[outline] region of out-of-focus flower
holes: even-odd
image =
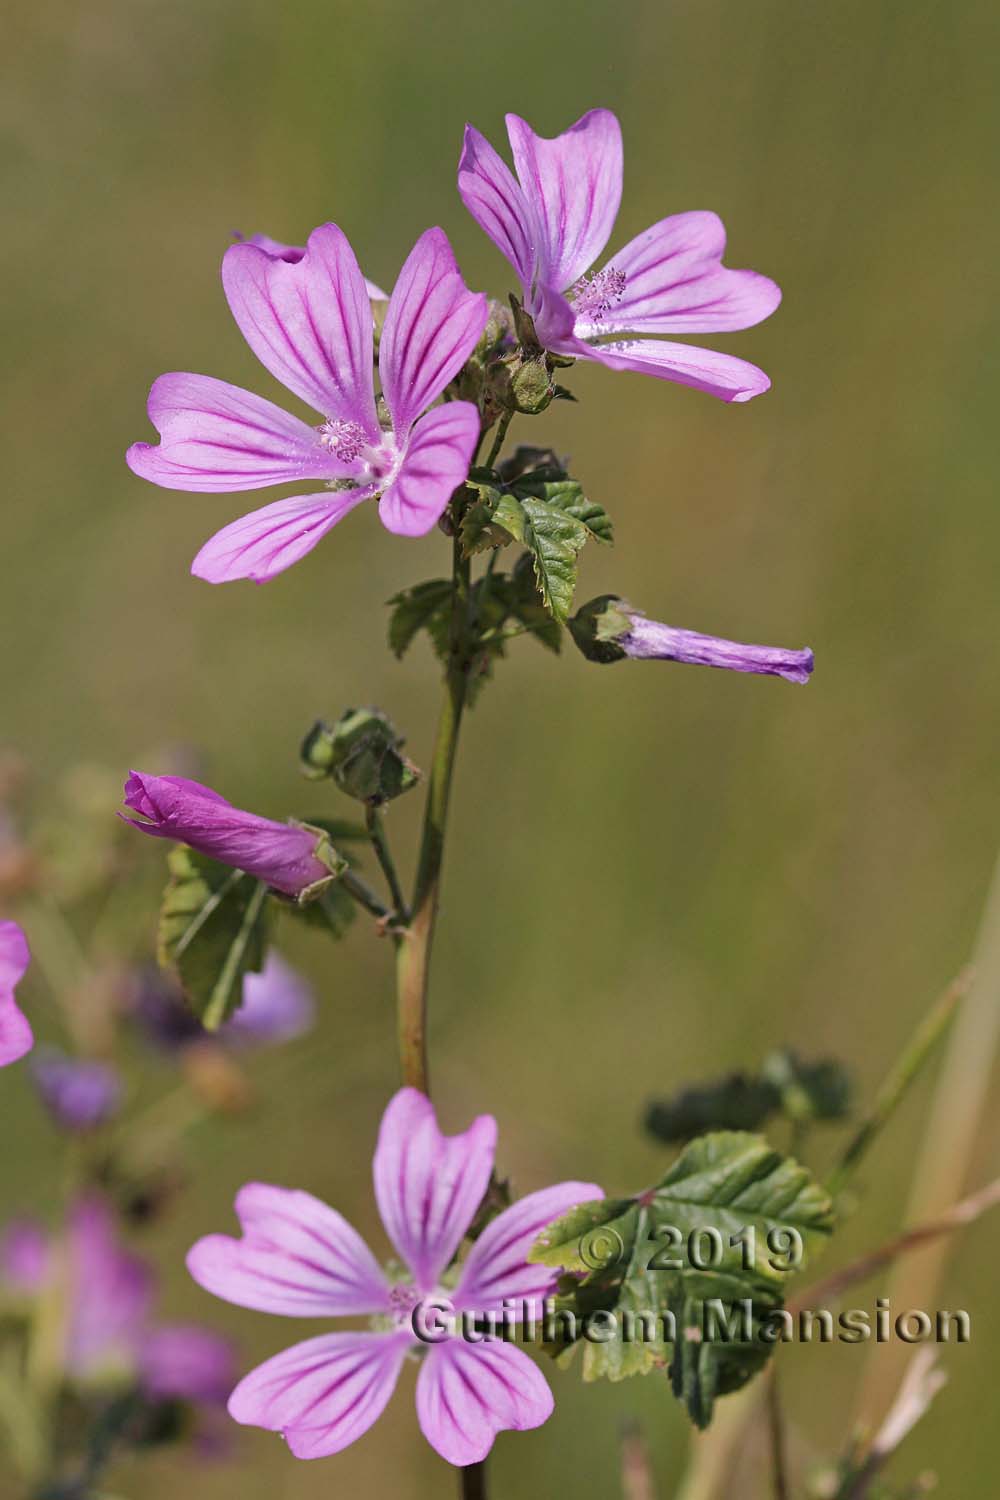
[[[585,604],[568,623],[574,641],[587,659],[601,663],[609,663],[627,658],[672,661],[714,667],[738,672],[779,676],[798,685],[807,683],[815,666],[811,649],[790,649],[743,643],[674,627],[650,619],[614,595],[605,595]]]
[[[301,826],[279,823],[236,808],[208,787],[182,777],[146,775],[132,770],[123,790],[125,805],[139,816],[122,819],[150,835],[184,843],[205,855],[256,877],[286,895],[296,897],[331,877],[331,867],[319,856],[326,840],[317,831]]]
[[[431,228],[421,236],[404,265],[389,302],[379,346],[379,371],[388,427],[382,425],[374,391],[372,309],[365,283],[347,238],[335,224],[314,229],[300,259],[290,260],[249,242],[231,246],[223,259],[223,284],[232,312],[248,343],[268,370],[324,419],[313,427],[264,399],[220,380],[180,372],[159,377],[152,388],[147,411],[162,440],[158,446],[137,442],[126,457],[133,472],[167,488],[201,491],[243,491],[298,480],[325,480],[325,491],[283,499],[242,517],[211,538],[195,558],[191,571],[214,584],[245,577],[263,583],[305,556],[334,525],[361,502],[380,495],[379,515],[388,530],[404,536],[422,536],[436,524],[454,490],[465,479],[481,426],[476,406],[457,400],[428,412],[475,348],[488,318],[487,298],[466,289],[443,231]]]
[[[291,1040],[311,1029],[315,1018],[315,1005],[311,985],[272,948],[260,973],[249,973],[244,976],[241,1005],[217,1033],[224,1041],[253,1044],[271,1044]]]
[[[667,217],[634,238],[601,269],[590,271],[607,244],[621,202],[623,167],[621,129],[613,112],[595,108],[554,140],[538,136],[520,116],[505,117],[517,178],[490,144],[476,129],[467,125],[458,174],[458,187],[466,207],[517,272],[539,341],[553,353],[595,360],[613,369],[632,370],[694,387],[727,401],[745,401],[767,390],[771,382],[759,368],[731,355],[645,335],[725,332],[748,328],[770,316],[782,296],[774,282],[756,272],[724,268],[725,230],[719,217],[711,212],[689,212]]]
[[[36,1220],[24,1218],[9,1222],[0,1235],[0,1286],[17,1296],[37,1294],[49,1274],[50,1241],[46,1228]]]
[[[282,260],[290,264],[296,264],[302,260],[306,253],[306,248],[284,243],[262,233],[256,233],[248,236],[240,234],[233,235],[236,241],[254,246],[262,250],[273,258]],[[389,295],[365,276],[364,281],[366,291],[370,301],[386,301]]]
[[[138,976],[133,1009],[134,1018],[147,1039],[163,1051],[175,1052],[194,1043],[231,1044],[237,1046],[278,1044],[306,1033],[315,1022],[315,999],[308,981],[272,947],[261,972],[244,975],[241,1004],[232,1017],[214,1032],[208,1033],[186,1005],[177,984],[161,971],[152,967]]]
[[[159,1324],[155,1318],[156,1279],[151,1266],[120,1243],[110,1211],[101,1198],[86,1195],[71,1207],[64,1237],[54,1238],[33,1221],[14,1221],[0,1238],[0,1282],[14,1294],[40,1296],[56,1293],[53,1303],[63,1310],[60,1350],[61,1369],[68,1380],[84,1388],[137,1384],[150,1401],[177,1399],[199,1406],[221,1405],[234,1377],[234,1351],[228,1341],[201,1325]]]
[[[120,1105],[123,1091],[121,1078],[110,1064],[94,1059],[72,1058],[52,1047],[38,1048],[32,1060],[31,1071],[39,1096],[56,1124],[69,1131],[85,1131],[103,1124],[116,1113]]]
[[[18,924],[12,921],[0,921],[0,1067],[17,1060],[30,1050],[33,1044],[32,1028],[15,1001],[15,988],[29,967],[30,953],[25,934]]]
[[[375,1196],[386,1231],[408,1272],[405,1280],[390,1280],[356,1231],[337,1212],[307,1193],[253,1182],[242,1188],[235,1201],[243,1238],[212,1235],[198,1242],[187,1257],[191,1274],[205,1289],[237,1305],[289,1316],[322,1317],[369,1315],[379,1331],[328,1333],[293,1346],[247,1375],[230,1397],[229,1411],[236,1421],[281,1432],[297,1458],[321,1458],[347,1447],[373,1424],[386,1406],[407,1355],[423,1354],[416,1392],[418,1419],[428,1441],[451,1464],[468,1465],[484,1458],[499,1430],[535,1428],[549,1417],[554,1402],[544,1377],[523,1351],[497,1337],[474,1343],[453,1335],[427,1346],[413,1330],[414,1309],[441,1295],[441,1281],[469,1228],[489,1183],[494,1158],[496,1122],[482,1115],[462,1135],[442,1136],[430,1101],[415,1089],[402,1089],[391,1101],[383,1118],[374,1159]],[[567,1181],[524,1197],[490,1222],[468,1253],[448,1302],[457,1312],[479,1317],[498,1312],[506,1298],[537,1305],[552,1291],[559,1273],[527,1262],[528,1251],[543,1228],[576,1204],[603,1196],[595,1184]]]

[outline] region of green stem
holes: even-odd
[[[389,911],[365,882],[348,869],[339,878],[341,883],[354,900],[372,915],[381,920],[392,915]]]
[[[515,412],[511,409],[504,412],[498,422],[491,448],[483,466],[487,469],[492,469],[504,443],[508,429]]]
[[[461,1480],[461,1494],[462,1500],[487,1500],[487,1482],[485,1461],[465,1467],[460,1470]]]
[[[765,1377],[767,1388],[767,1407],[772,1469],[772,1488],[774,1500],[790,1500],[790,1493],[785,1455],[785,1442],[784,1421],[782,1412],[775,1368],[773,1362]]]
[[[869,1148],[895,1110],[932,1053],[947,1032],[960,1002],[968,991],[971,975],[967,970],[956,978],[922,1021],[902,1054],[889,1072],[878,1091],[870,1111],[855,1132],[827,1184],[829,1192],[834,1196],[844,1188]]]
[[[366,826],[375,853],[386,880],[392,901],[394,914],[403,922],[408,918],[405,900],[391,853],[382,820],[376,807],[366,803]]]
[[[397,971],[399,1053],[404,1084],[429,1092],[426,1036],[428,987],[431,955],[439,900],[444,841],[458,737],[467,694],[467,635],[471,563],[463,557],[456,527],[453,556],[452,603],[449,658],[438,735],[429,780],[413,898],[405,934],[399,945]]]

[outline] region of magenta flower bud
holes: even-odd
[[[132,771],[124,787],[124,802],[138,817],[122,819],[149,835],[184,843],[206,856],[250,874],[281,893],[297,898],[338,872],[333,856],[322,832],[301,825],[278,823],[232,806],[216,792],[196,782],[178,776],[151,776]]]
[[[795,684],[806,684],[814,668],[814,658],[811,649],[790,649],[743,643],[674,627],[650,619],[612,594],[588,602],[568,623],[574,641],[587,659],[604,664],[626,658],[668,660],[747,673],[779,676]]]
[[[51,1117],[58,1126],[70,1132],[87,1131],[104,1123],[118,1111],[122,1095],[122,1082],[116,1070],[108,1064],[97,1060],[71,1058],[53,1047],[40,1048],[33,1059],[31,1071],[38,1094]]]

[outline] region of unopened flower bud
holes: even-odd
[[[39,1097],[55,1124],[68,1132],[84,1132],[102,1125],[118,1111],[122,1096],[122,1080],[110,1064],[94,1059],[73,1058],[52,1047],[38,1049],[33,1059],[31,1071]]]
[[[523,363],[513,376],[512,383],[512,393],[515,407],[520,412],[527,414],[539,414],[547,408],[553,398],[554,390],[549,371],[544,359],[531,359]]]
[[[395,798],[412,788],[419,778],[419,771],[402,752],[404,742],[387,716],[376,708],[348,709],[334,726],[316,725],[307,737],[303,747],[303,761],[309,775],[331,777],[346,794],[359,800],[376,804]]]

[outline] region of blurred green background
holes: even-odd
[[[499,1116],[503,1164],[522,1192],[567,1175],[634,1190],[667,1159],[637,1128],[648,1095],[758,1058],[777,1042],[848,1055],[870,1089],[934,995],[966,958],[1000,831],[996,458],[997,68],[1000,16],[989,0],[780,0],[480,5],[237,0],[12,0],[7,22],[4,422],[7,471],[0,619],[0,737],[30,758],[39,785],[81,759],[124,769],[152,745],[197,744],[209,779],[234,801],[276,816],[322,804],[297,776],[296,743],[312,718],[360,701],[385,706],[426,765],[437,711],[437,671],[423,643],[400,665],[384,649],[387,596],[448,566],[443,538],[399,541],[364,507],[299,566],[270,585],[212,588],[189,577],[190,558],[209,534],[246,508],[240,497],[168,494],[131,477],[121,455],[147,434],[145,390],[160,371],[191,368],[279,394],[243,344],[223,302],[217,263],[233,229],[297,241],[328,217],[347,229],[368,275],[388,286],[417,233],[433,222],[447,228],[469,284],[505,293],[508,268],[461,208],[454,173],[466,118],[500,143],[507,108],[552,134],[598,103],[621,115],[627,152],[619,244],[667,212],[714,207],[730,229],[729,263],[765,270],[785,288],[781,311],[759,329],[715,341],[767,368],[774,390],[742,408],[638,376],[574,369],[579,406],[560,406],[520,434],[550,437],[617,520],[618,546],[585,556],[580,598],[613,589],[672,624],[816,650],[810,687],[655,664],[600,670],[521,641],[469,719],[459,768],[433,999],[433,1073],[442,1120],[456,1129],[477,1109]],[[259,1119],[198,1135],[192,1188],[157,1240],[170,1315],[210,1318],[239,1336],[247,1364],[305,1335],[305,1327],[216,1305],[185,1278],[180,1255],[196,1234],[229,1226],[232,1192],[249,1176],[313,1188],[376,1236],[368,1185],[370,1142],[395,1079],[390,952],[359,925],[339,951],[295,931],[287,947],[318,984],[323,1024],[289,1051],[283,1089],[263,1069]],[[686,1421],[657,1380],[596,1388],[556,1374],[557,1415],[542,1431],[498,1440],[494,1495],[616,1495],[619,1422],[634,1413],[651,1438],[662,1496],[672,1495],[686,1455]],[[955,1247],[941,1305],[972,1309],[974,1343],[945,1353],[951,1383],[908,1447],[900,1472],[940,1467],[946,1493],[981,1500],[996,1494],[997,1430],[984,1419],[999,1334],[995,1229],[986,1222]],[[297,1465],[268,1434],[239,1434],[238,1465],[179,1474],[198,1500],[450,1495],[455,1483],[419,1437],[408,1389],[371,1436],[334,1461]],[[840,1444],[866,1357],[862,1349],[783,1350],[792,1422],[817,1453]],[[931,1080],[923,1080],[864,1169],[865,1206],[835,1252],[844,1259],[896,1229]],[[52,1211],[59,1151],[17,1071],[5,1085],[4,1206]],[[178,1493],[177,1460],[162,1459],[113,1487],[154,1500]],[[994,1110],[969,1179],[983,1181],[997,1156],[1000,1116]],[[416,796],[391,811],[392,834],[408,855],[419,810]]]

